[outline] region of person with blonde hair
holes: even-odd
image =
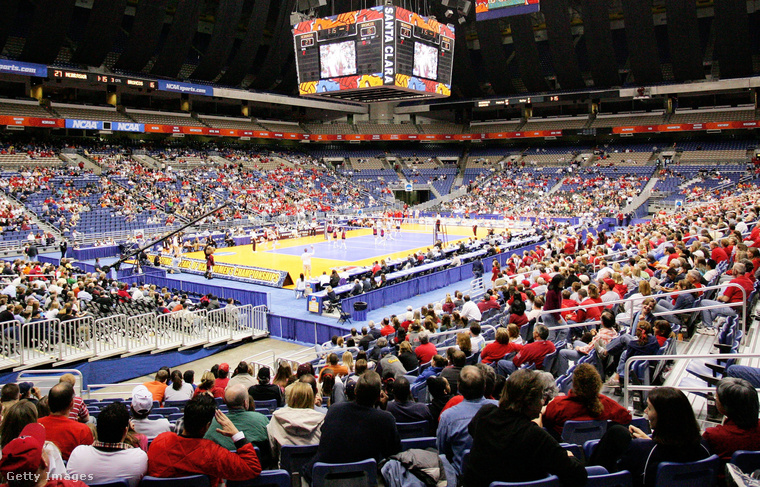
[[[320,443],[321,429],[325,417],[324,413],[314,409],[315,394],[313,388],[306,382],[295,382],[290,390],[286,407],[275,410],[267,428],[273,459],[279,462],[279,456],[282,445],[315,445]]]
[[[346,375],[351,375],[354,371],[354,367],[353,354],[349,351],[347,351],[343,353],[342,358],[342,365],[347,368],[348,374]]]

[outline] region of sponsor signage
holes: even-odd
[[[288,273],[284,271],[239,265],[223,264],[217,262],[213,268],[213,275],[236,281],[246,282],[280,288],[285,285]],[[179,268],[184,272],[195,274],[205,274],[206,270],[206,264],[205,260],[185,258],[183,257],[179,264]],[[173,266],[171,257],[161,255],[159,258],[161,265],[170,268]],[[151,257],[155,257],[154,253]]]
[[[159,80],[158,83],[158,90],[165,91],[200,95],[209,96],[213,96],[213,87],[209,86],[188,83]]]
[[[32,63],[27,63],[2,59],[0,59],[0,73],[5,73],[26,76],[47,77],[48,73],[48,68],[44,65]]]

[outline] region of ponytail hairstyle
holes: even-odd
[[[635,335],[638,339],[639,344],[643,345],[647,343],[649,339],[649,337],[652,333],[652,325],[648,321],[642,320],[638,322],[638,323]]]
[[[183,377],[182,372],[181,372],[177,369],[173,370],[171,376],[172,388],[178,392],[181,388],[183,384]]]

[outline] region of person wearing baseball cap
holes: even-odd
[[[48,480],[48,459],[44,449],[46,434],[45,427],[38,423],[28,423],[18,437],[10,441],[3,449],[0,461],[0,474],[10,487],[40,487],[44,486],[69,487],[87,487],[82,481],[63,479]]]
[[[139,385],[132,390],[131,413],[133,420],[134,429],[139,433],[146,435],[149,439],[155,437],[164,432],[171,431],[171,426],[169,422],[166,418],[150,419],[148,417],[153,407],[153,394],[143,385]]]
[[[229,382],[229,368],[230,370],[229,364],[225,363],[220,363],[217,372],[217,378],[215,382],[215,386],[225,390]]]

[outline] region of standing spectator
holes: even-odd
[[[63,460],[67,460],[74,448],[80,445],[91,445],[94,440],[92,433],[89,427],[69,418],[69,414],[74,404],[74,389],[68,382],[60,382],[52,387],[48,395],[48,403],[50,410],[50,415],[39,419],[39,423],[45,426],[47,438],[59,448]]]
[[[61,260],[65,258],[68,248],[68,244],[66,240],[62,240],[59,247],[61,254]]]
[[[437,433],[437,450],[446,457],[458,475],[462,473],[462,464],[464,453],[472,447],[472,438],[468,430],[469,423],[483,405],[490,404],[497,405],[496,401],[484,398],[485,386],[485,374],[475,366],[465,366],[461,371],[458,381],[458,388],[464,399],[461,403],[441,413]]]
[[[129,487],[136,487],[147,470],[148,456],[142,449],[133,447],[125,442],[129,429],[129,413],[124,404],[117,402],[104,407],[99,413],[97,423],[97,432],[98,440],[94,441],[92,445],[80,445],[73,450],[67,464],[67,471],[68,475],[88,478],[88,482],[95,483],[105,483],[114,482],[121,479],[127,480]]]
[[[249,441],[222,412],[217,409],[216,401],[206,395],[201,395],[188,403],[184,411],[184,430],[181,436],[171,432],[163,433],[154,440],[148,452],[148,468],[147,475],[163,478],[169,478],[200,474],[209,476],[211,487],[217,487],[222,479],[235,481],[252,480],[259,476],[262,468],[253,446]],[[232,439],[236,449],[235,454],[212,441],[203,438],[210,427],[215,418],[221,427],[217,432]]]

